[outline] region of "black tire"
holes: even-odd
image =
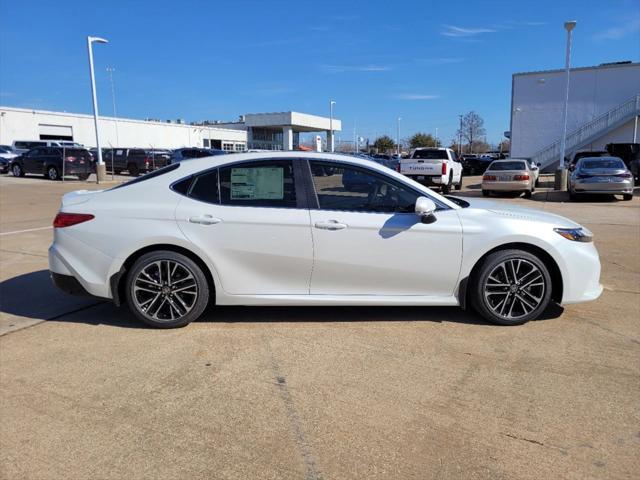
[[[161,250],[144,254],[135,262],[126,277],[125,294],[128,306],[136,318],[149,325],[158,328],[176,328],[185,326],[201,316],[208,304],[210,296],[209,286],[205,275],[201,268],[192,260],[184,255],[171,251]],[[179,296],[180,290],[175,291],[171,289],[171,279],[173,275],[175,284],[183,290]],[[173,274],[168,274],[166,269],[173,270]],[[194,293],[189,293],[189,289],[193,289]],[[148,313],[145,308],[149,309]]]
[[[130,175],[135,177],[139,176],[139,169],[137,165],[133,163],[129,163],[131,164],[128,164],[127,169]]]
[[[90,174],[86,173],[82,173],[84,174],[78,174],[78,177],[80,181],[86,181],[88,178]]]
[[[536,256],[523,250],[511,249],[494,252],[487,256],[483,261],[474,271],[470,280],[470,302],[474,309],[488,321],[502,325],[519,325],[535,319],[547,308],[551,300],[552,282],[548,269],[542,260]],[[510,308],[509,312],[505,315],[506,310],[501,314],[501,301],[507,302],[503,307]],[[506,265],[506,270],[516,270],[516,276],[511,272],[507,273],[502,269],[502,265]],[[514,277],[522,283],[516,284]],[[523,288],[528,282],[532,285]],[[499,286],[508,283],[507,287]]]
[[[441,193],[444,195],[446,195],[450,193],[452,184],[453,182],[453,178],[452,171],[449,176],[448,184],[442,185],[441,189]]]
[[[11,169],[13,176],[18,177],[24,177],[25,173],[20,164],[16,163],[14,163],[11,168]]]
[[[490,191],[488,190],[482,190],[482,195],[485,197],[489,197],[490,193]]]
[[[623,201],[628,201],[632,200],[633,196],[633,194],[623,194]]]
[[[114,168],[114,173],[115,175],[119,175],[121,174],[121,170],[115,169]]]
[[[539,186],[539,178],[537,178],[534,183],[534,187],[538,188]]]
[[[532,197],[532,190],[528,190],[524,192],[524,198],[529,199]]]
[[[61,180],[57,167],[53,166],[48,166],[45,173],[45,177],[50,180],[53,181]]]
[[[459,183],[455,184],[454,188],[455,188],[456,191],[460,191],[462,189],[463,175],[461,172]]]
[[[579,198],[578,194],[574,193],[570,188],[569,191],[569,195],[570,201],[578,201],[579,199]]]

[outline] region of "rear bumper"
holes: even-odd
[[[616,182],[574,182],[573,187],[574,192],[579,193],[591,193],[614,194],[633,193],[634,185],[633,181],[630,178],[628,181]]]
[[[50,271],[50,276],[53,284],[59,289],[67,294],[83,296],[91,296],[88,291],[84,288],[76,278],[70,275],[65,275]]]
[[[531,181],[508,181],[504,182],[498,181],[482,181],[482,190],[499,191],[526,191],[531,190],[532,186]]]
[[[442,175],[435,175],[437,176],[429,175],[406,174],[402,173],[407,177],[423,185],[430,186],[440,186],[443,184]]]

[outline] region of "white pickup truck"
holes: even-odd
[[[448,148],[416,148],[412,153],[409,158],[404,158],[400,160],[398,171],[404,175],[424,185],[432,187],[440,187],[443,194],[448,194],[453,186],[456,190],[460,190],[462,186],[462,166],[457,157],[454,151]]]

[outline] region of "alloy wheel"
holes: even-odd
[[[54,167],[50,167],[48,171],[48,178],[51,180],[57,180],[58,178],[58,173],[56,168]]]
[[[173,260],[159,260],[150,263],[140,270],[131,285],[132,290],[131,295],[135,303],[136,308],[145,316],[155,321],[175,321],[187,315],[195,306],[198,296],[198,286],[195,276],[188,267],[181,263]]]
[[[517,320],[529,314],[538,308],[544,299],[547,286],[544,275],[536,265],[525,259],[513,258],[504,261],[495,266],[488,276],[483,291],[485,302],[495,315],[508,320]]]

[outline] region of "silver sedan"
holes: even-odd
[[[621,159],[616,157],[583,157],[572,169],[569,180],[569,193],[572,200],[574,200],[581,194],[599,194],[622,195],[624,200],[631,200],[633,196],[634,184],[634,180],[633,176]]]

